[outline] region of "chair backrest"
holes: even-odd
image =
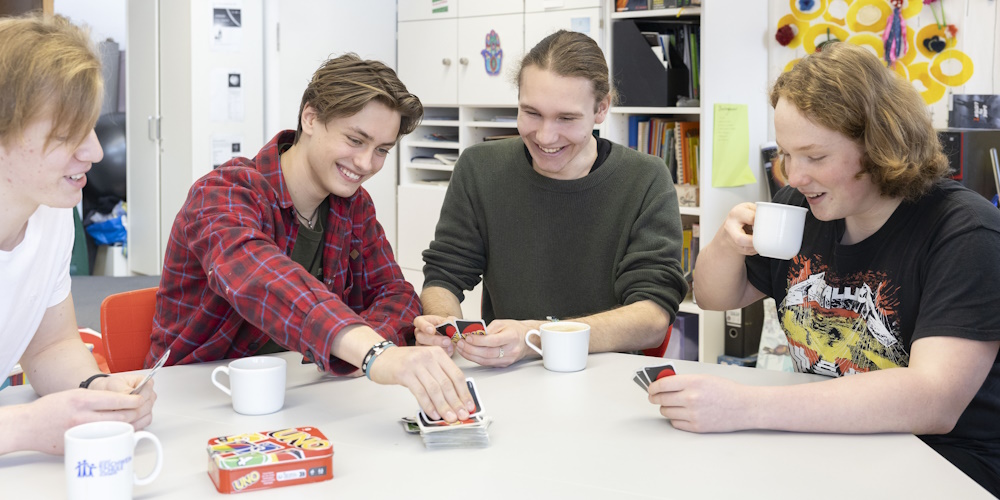
[[[144,361],[150,349],[150,339],[155,309],[157,287],[148,288],[113,294],[105,298],[100,307],[100,317],[101,329],[108,367],[112,373],[142,369]]]
[[[670,340],[672,331],[672,325],[670,325],[667,330],[664,338],[662,343],[658,347],[646,349],[642,351],[644,355],[648,356],[657,357],[663,357],[664,355]]]

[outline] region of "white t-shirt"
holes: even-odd
[[[36,331],[47,309],[62,302],[69,296],[71,282],[69,271],[75,235],[74,221],[71,209],[58,209],[40,205],[29,219],[24,239],[11,251],[0,251],[0,379],[5,378],[19,360]]]

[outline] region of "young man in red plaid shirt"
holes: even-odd
[[[429,346],[406,347],[412,340],[412,320],[420,313],[418,299],[411,285],[405,282],[374,211],[372,200],[361,184],[382,169],[387,153],[400,137],[415,129],[424,108],[386,65],[349,54],[326,61],[313,76],[302,98],[297,131],[281,131],[252,159],[236,158],[196,181],[174,223],[165,257],[147,367],[170,348],[169,364],[201,362],[270,353],[286,349],[296,351],[325,371],[345,375],[361,371],[376,383],[406,385],[428,415],[452,421],[466,417],[474,407],[461,371],[443,350]]]

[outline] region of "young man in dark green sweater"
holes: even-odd
[[[485,143],[466,149],[455,166],[433,242],[424,253],[425,281],[421,299],[425,315],[415,319],[417,344],[438,345],[482,365],[506,366],[526,356],[538,356],[525,345],[525,334],[553,317],[584,322],[591,326],[590,352],[642,350],[660,345],[687,291],[680,262],[682,226],[672,179],[660,159],[593,136],[594,126],[604,121],[613,97],[604,56],[597,44],[584,34],[561,31],[544,39],[523,59],[519,76],[518,138]],[[453,345],[447,337],[435,335],[433,327],[451,316],[460,317],[463,290],[470,290],[482,279],[484,283],[482,313],[487,324],[487,336],[472,336]]]

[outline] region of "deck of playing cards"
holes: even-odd
[[[632,380],[644,390],[648,391],[649,385],[653,382],[661,378],[674,375],[676,374],[674,367],[670,364],[664,364],[666,365],[646,367],[636,371]]]
[[[431,449],[456,448],[477,448],[488,447],[490,443],[488,432],[488,428],[492,420],[483,410],[473,378],[467,378],[466,382],[475,403],[475,409],[467,419],[452,423],[448,423],[441,419],[431,419],[421,409],[415,418],[403,418],[404,429],[410,433],[419,433],[422,437],[426,448]]]
[[[486,327],[484,321],[480,320],[456,320],[454,321],[447,321],[441,324],[435,326],[436,331],[440,334],[450,338],[453,343],[457,343],[460,339],[464,339],[468,335],[472,334],[477,335],[486,335]]]

